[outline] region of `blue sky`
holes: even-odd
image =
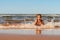
[[[18,13],[22,14],[22,13],[24,14],[27,13],[25,14],[29,13],[34,14],[32,13],[37,13],[46,14],[50,13],[53,14],[51,13],[59,14],[60,12],[60,0],[0,0],[0,13],[4,13],[2,14],[7,13],[14,13],[12,14]]]

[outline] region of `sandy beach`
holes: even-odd
[[[0,34],[0,40],[60,40],[60,34],[59,36],[57,35],[21,35],[9,34]]]

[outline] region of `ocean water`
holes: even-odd
[[[13,34],[26,35],[36,35],[36,30],[32,29],[8,29],[4,30],[0,30],[0,34]],[[42,30],[42,33],[39,35],[60,35],[60,29],[49,29],[51,30],[47,29],[46,30]]]
[[[0,30],[0,33],[5,34],[15,34],[26,35],[35,35],[36,34],[34,29],[30,30],[32,29],[7,29],[5,30]]]
[[[36,30],[34,29],[5,29],[7,30],[2,29],[1,31],[0,29],[0,33],[9,34],[15,34],[28,35],[36,35]],[[29,23],[32,24],[30,23],[34,22],[34,20],[37,18],[34,16],[12,16],[14,17],[7,19],[10,20],[8,19],[17,20],[22,20],[29,19],[33,19],[33,21],[31,21],[26,22],[28,21],[21,22],[23,23],[21,24],[27,23],[25,24]],[[42,35],[60,35],[60,29],[47,29],[49,30],[45,29],[47,30],[42,30],[41,36]],[[51,21],[53,18],[54,17],[49,17],[46,16],[42,17],[42,18],[45,24],[49,22],[47,21]],[[6,19],[6,17],[0,17],[0,23],[4,23]],[[55,21],[56,19],[60,21],[60,16],[54,18],[56,18]]]
[[[37,16],[13,16],[5,17],[7,16],[3,16],[1,17],[0,18],[0,23],[4,23],[6,19],[7,20],[23,20],[30,19],[31,21],[35,21],[36,17]],[[53,16],[42,16],[42,20],[45,22],[46,20],[46,22],[50,21],[55,18],[55,20],[56,20],[60,21],[60,16],[55,16],[57,17]],[[26,22],[28,21],[23,21]]]

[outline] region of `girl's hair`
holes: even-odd
[[[37,14],[36,16],[40,15],[38,16],[42,17],[41,14]]]

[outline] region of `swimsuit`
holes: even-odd
[[[37,26],[41,26],[42,20],[38,20],[40,21],[36,20],[38,21],[34,24]]]

